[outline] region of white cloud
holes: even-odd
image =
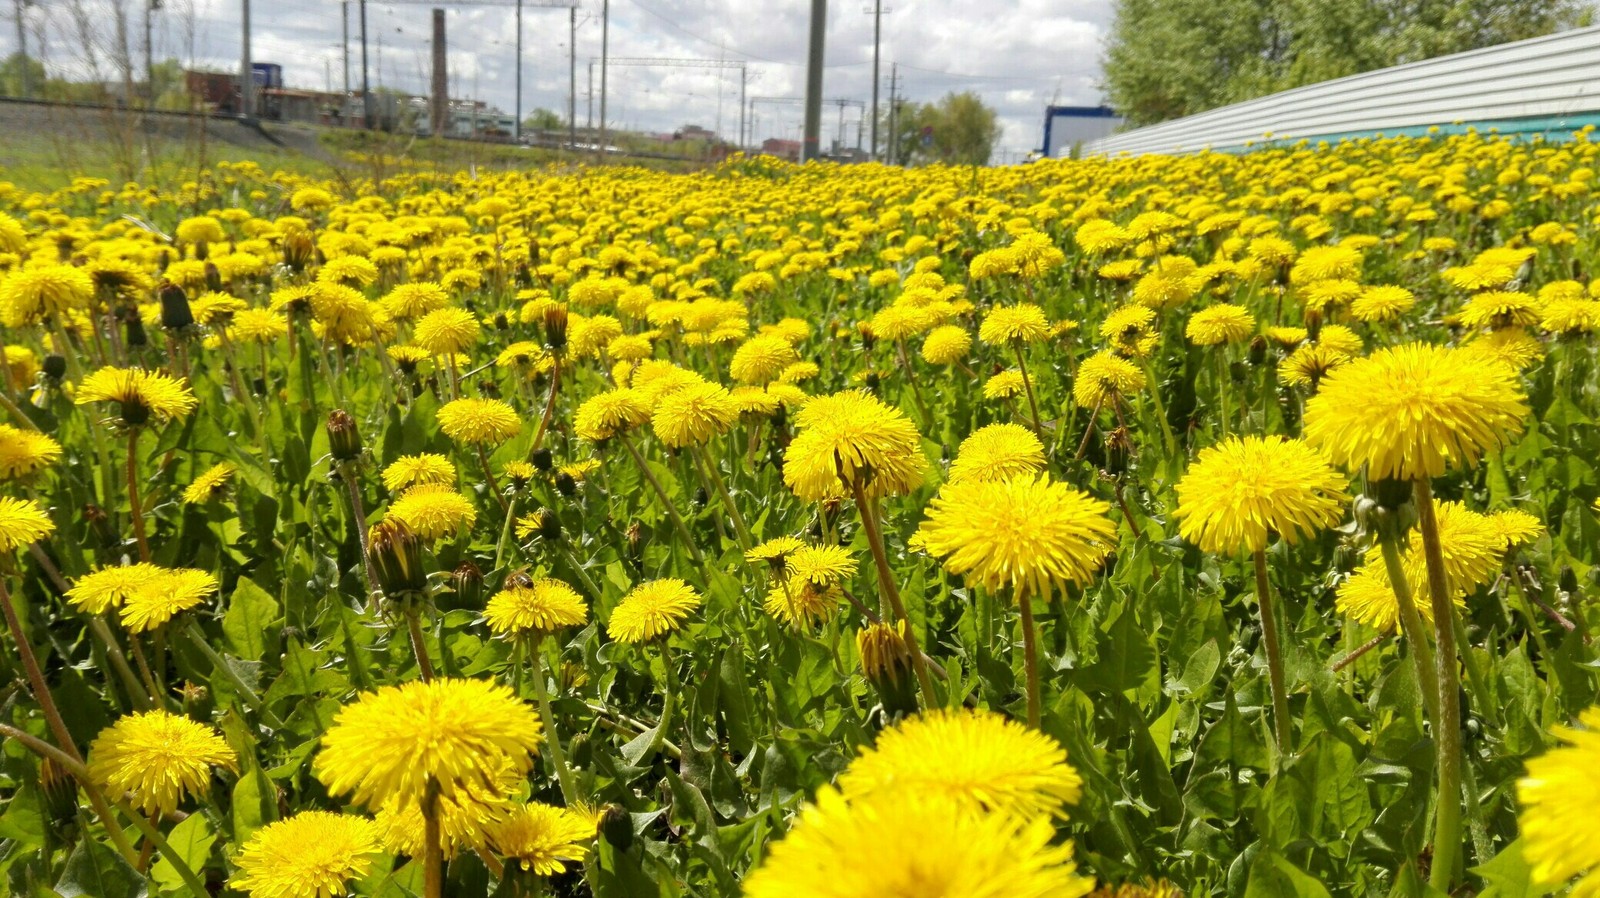
[[[1001,114],[1004,148],[1016,154],[1038,144],[1046,104],[1099,104],[1099,58],[1112,0],[1016,0],[1007,3],[954,0],[884,0],[881,103],[887,103],[891,63],[899,63],[900,89],[909,100],[931,101],[950,91],[974,90]],[[799,97],[803,92],[809,0],[611,0],[609,53],[613,58],[652,57],[745,60],[749,97]],[[740,80],[738,70],[611,66],[607,115],[614,125],[665,132],[689,123],[720,128],[730,138],[738,133]],[[336,0],[256,0],[253,16],[253,58],[280,64],[294,87],[342,86],[341,4]],[[510,6],[446,7],[451,94],[479,97],[509,111],[514,104],[515,16]],[[372,85],[425,92],[430,62],[431,11],[429,5],[368,0],[368,59]],[[200,65],[236,69],[241,42],[238,0],[166,0],[156,19],[155,56],[193,57]],[[544,105],[565,115],[568,99],[568,12],[529,5],[524,12],[523,111]],[[824,95],[866,102],[871,97],[872,0],[829,3]],[[61,0],[31,13],[44,34],[46,57],[58,69],[86,67],[65,9],[75,2],[103,11],[120,2],[136,12],[143,0]],[[600,0],[581,0],[577,41],[577,117],[588,118],[588,60],[601,54]],[[798,136],[801,104],[761,101],[755,105],[754,137]],[[351,84],[361,83],[356,1],[350,8]],[[824,142],[839,129],[839,107],[824,107]],[[845,108],[845,138],[853,144],[860,111]],[[0,56],[15,49],[12,28],[0,32]]]

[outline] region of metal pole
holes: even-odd
[[[590,59],[588,66],[588,73],[586,94],[587,104],[587,119],[586,128],[590,133],[590,140],[594,135],[594,60]]]
[[[576,78],[575,55],[576,29],[576,6],[569,7],[569,141],[571,149],[576,150],[575,103],[576,99]]]
[[[746,130],[747,126],[746,109],[747,79],[748,71],[745,67],[741,67],[740,120],[740,145],[741,149],[747,146],[747,139]]]
[[[827,0],[812,0],[807,64],[802,151],[802,162],[819,158],[820,119],[821,113]]]
[[[889,157],[886,161],[890,164],[898,164],[898,114],[897,81],[897,64],[892,64],[889,105],[889,121],[888,150]]]
[[[881,33],[881,19],[882,5],[881,0],[874,0],[874,45],[872,75],[872,83],[871,157],[875,162],[878,158],[879,140],[878,136],[879,118],[880,49]]]
[[[253,67],[251,58],[250,7],[250,0],[241,0],[242,10],[242,54],[241,58],[240,111],[242,119],[248,122],[252,120],[255,112]]]
[[[517,56],[515,70],[516,85],[515,96],[515,118],[513,130],[514,141],[520,143],[521,136],[522,108],[522,94],[523,82],[522,73],[523,51],[523,0],[517,0],[516,13],[516,52]]]
[[[370,130],[374,127],[371,102],[368,60],[368,46],[366,0],[359,0],[359,26],[361,45],[361,80],[363,127]]]
[[[430,135],[438,139],[447,136],[449,121],[447,42],[445,12],[444,8],[434,8],[432,12],[432,68],[430,114]]]
[[[609,24],[609,0],[603,0],[602,13],[602,44],[600,86],[600,131],[599,152],[604,154],[607,141],[608,58]]]
[[[146,0],[144,12],[144,31],[143,40],[145,79],[145,100],[146,108],[154,108],[156,97],[153,75],[152,23],[154,10],[159,8],[160,0]]]

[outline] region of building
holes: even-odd
[[[1051,106],[1046,108],[1043,139],[1040,149],[1045,157],[1058,157],[1072,155],[1075,148],[1109,137],[1122,126],[1124,119],[1109,107]]]
[[[792,162],[799,162],[800,160],[802,146],[800,141],[769,138],[763,141],[761,149],[761,154],[773,156]]]
[[[344,125],[355,104],[342,93],[283,88],[266,88],[261,91],[261,117],[273,121],[302,122],[330,125]]]

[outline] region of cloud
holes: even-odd
[[[1015,155],[1038,146],[1046,104],[1097,105],[1101,44],[1111,16],[1111,0],[1015,0],[1003,4],[939,0],[883,0],[880,100],[887,107],[891,66],[897,63],[898,91],[909,100],[933,101],[949,91],[975,91],[1002,116],[1002,148]],[[691,122],[738,136],[741,86],[747,98],[794,98],[803,94],[810,3],[805,0],[610,0],[610,58],[687,58],[746,62],[743,85],[739,69],[615,65],[607,67],[607,117],[615,127],[667,132]],[[253,59],[281,64],[291,86],[341,89],[344,65],[342,4],[337,0],[257,0],[252,17]],[[446,7],[451,92],[512,110],[515,99],[515,13],[510,5]],[[200,66],[232,71],[239,65],[241,0],[166,0],[154,23],[155,56],[191,59]],[[372,85],[426,92],[430,63],[431,8],[423,3],[367,3],[368,69]],[[544,106],[565,115],[569,98],[567,9],[539,8],[530,0],[523,14],[523,112]],[[872,98],[873,0],[829,3],[824,95],[865,104]],[[75,3],[100,12],[95,21],[108,23],[105,13],[121,3],[137,21],[143,0],[65,0],[32,14],[49,63],[58,70],[83,71],[87,65],[67,9]],[[601,56],[601,0],[582,0],[578,12],[576,110],[580,125],[590,117],[590,59]],[[798,136],[803,109],[800,103],[761,99],[754,102],[753,137]],[[360,87],[358,2],[350,0],[350,84]],[[854,144],[862,110],[853,105],[843,107],[845,143]],[[824,108],[824,143],[838,136],[841,108],[830,104]],[[0,35],[0,55],[15,49],[10,28]]]

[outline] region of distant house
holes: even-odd
[[[689,124],[675,131],[674,138],[678,140],[714,142],[718,139],[716,133],[699,125]]]
[[[1058,157],[1070,155],[1074,147],[1108,137],[1119,129],[1125,120],[1109,107],[1048,106],[1045,113],[1043,140],[1041,147],[1043,155],[1047,157]]]
[[[796,162],[800,160],[802,144],[798,141],[769,138],[762,142],[761,154],[773,156],[792,162]]]

